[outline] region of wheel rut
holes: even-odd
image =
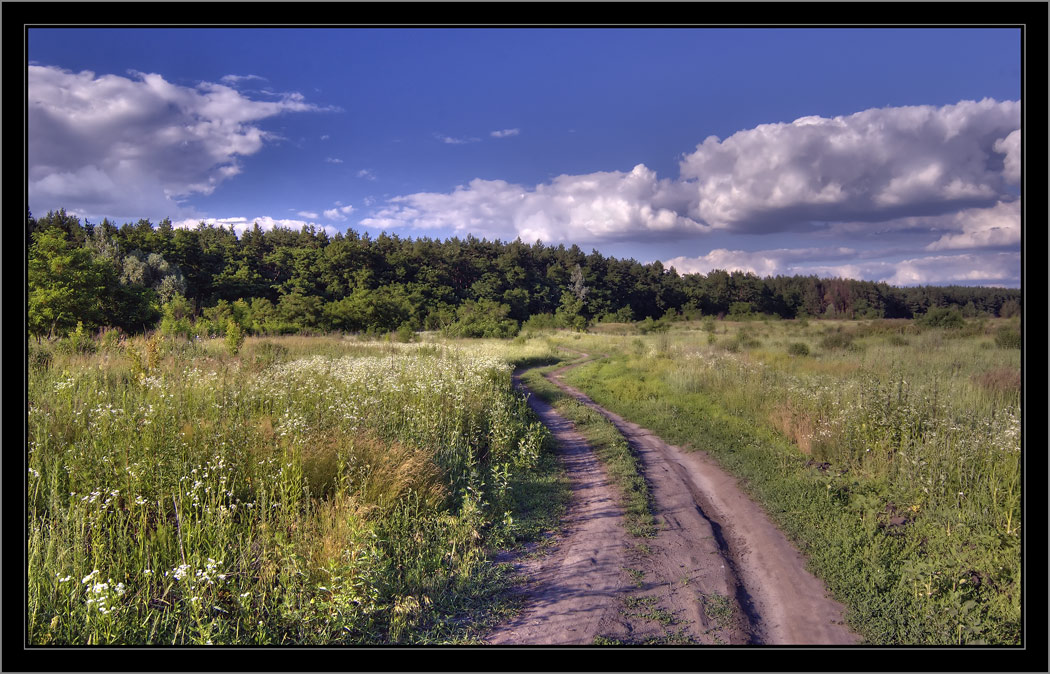
[[[609,419],[627,439],[640,461],[650,490],[657,529],[654,537],[632,537],[626,533],[616,491],[585,440],[553,408],[532,395],[529,404],[554,435],[574,491],[564,526],[549,555],[516,561],[515,566],[525,580],[520,590],[525,596],[525,608],[517,618],[493,630],[485,641],[495,644],[666,643],[699,644],[855,644],[861,640],[843,624],[844,607],[829,598],[823,584],[806,570],[803,557],[729,475],[703,452],[688,452],[666,443],[655,434],[603,408],[580,391],[560,381],[562,373],[591,359],[589,355],[578,352],[582,358],[545,376],[562,390]]]

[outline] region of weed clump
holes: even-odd
[[[1008,326],[1003,326],[997,329],[995,337],[995,343],[998,348],[1005,349],[1018,349],[1022,348],[1022,336],[1019,330]]]

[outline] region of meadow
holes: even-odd
[[[1018,320],[979,319],[951,329],[929,327],[910,320],[834,321],[704,321],[688,323],[598,326],[603,336],[584,336],[569,342],[576,348],[610,356],[570,372],[565,379],[608,408],[683,447],[705,450],[736,475],[810,559],[811,567],[849,609],[849,622],[873,644],[1018,644],[1021,638],[1021,357]]]
[[[500,593],[508,581],[505,567],[490,561],[491,550],[515,546],[555,527],[566,497],[566,485],[551,454],[549,435],[511,385],[512,363],[551,360],[547,344],[476,343],[466,346],[317,337],[251,338],[233,348],[221,341],[74,336],[57,345],[30,345],[28,380],[26,507],[27,640],[29,644],[289,644],[471,643],[510,607]]]
[[[733,474],[809,558],[812,570],[847,607],[850,624],[871,644],[1018,644],[1021,639],[1021,551],[1022,531],[1021,356],[1018,319],[977,319],[946,329],[908,320],[704,320],[593,325],[589,333],[527,330],[515,339],[449,340],[431,334],[406,342],[333,335],[200,339],[74,333],[60,342],[29,343],[27,383],[26,565],[28,644],[478,644],[486,629],[514,611],[508,565],[493,562],[493,552],[544,539],[565,509],[569,492],[549,436],[510,381],[514,367],[555,364],[574,357],[561,346],[602,356],[563,375],[603,406],[685,448],[705,450]],[[536,368],[523,376],[534,392],[551,402],[589,438],[621,489],[632,534],[652,535],[649,493],[628,444],[601,416],[560,393]]]

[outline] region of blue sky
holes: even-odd
[[[763,275],[809,273],[911,284],[1020,285],[1020,30],[983,28],[641,29],[348,29],[32,28],[28,40],[28,203],[36,216],[59,206],[95,222],[106,216],[119,223],[168,217],[182,227],[202,220],[233,225],[302,226],[437,238],[467,236],[570,244],[644,262],[659,259],[683,272],[738,268]]]

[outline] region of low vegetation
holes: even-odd
[[[1019,330],[1016,320],[966,321],[961,327],[951,318],[945,325],[908,321],[827,322],[753,322],[702,324],[704,332],[681,327],[668,333],[639,337],[588,337],[574,344],[610,353],[609,360],[582,365],[565,378],[605,406],[680,445],[705,450],[736,475],[808,556],[815,571],[848,607],[850,622],[873,644],[1018,644],[1021,636],[1021,518],[1020,357],[1017,349],[1001,348],[999,334]]]
[[[35,346],[28,375],[27,522],[27,642],[31,644],[317,644],[469,642],[509,608],[497,592],[507,582],[504,568],[489,562],[489,552],[531,539],[556,525],[567,491],[550,451],[549,434],[510,385],[511,362],[550,359],[547,346],[474,344],[468,349],[432,343],[365,342],[334,337],[175,341],[154,334],[150,339],[94,340],[64,350]]]

